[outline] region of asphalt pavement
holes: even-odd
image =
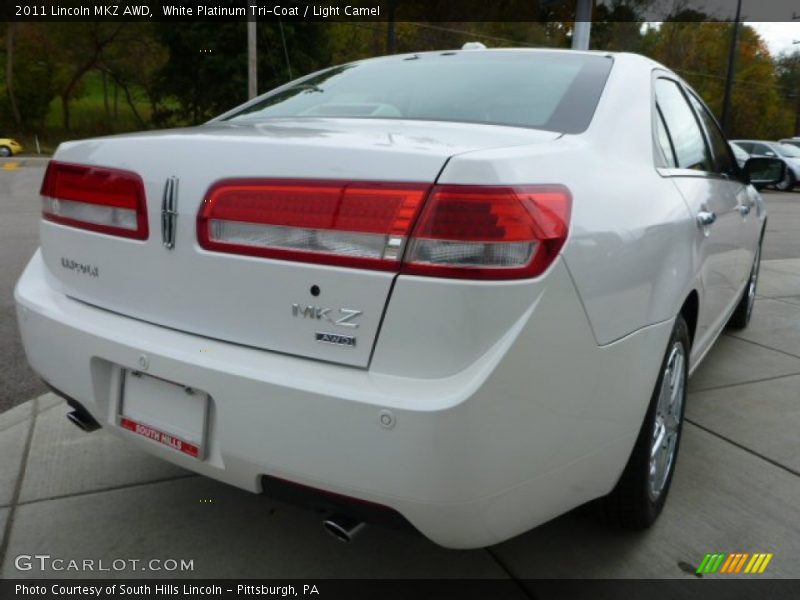
[[[800,258],[800,188],[796,188],[793,192],[780,192],[769,190],[762,191],[762,195],[767,205],[768,217],[765,243],[762,252],[762,259],[785,259]]]
[[[19,276],[38,245],[38,224],[41,208],[38,194],[47,160],[26,158],[0,160],[0,358],[0,413],[43,392],[45,388],[38,377],[28,366],[18,333],[13,298],[13,289]]]

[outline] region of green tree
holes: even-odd
[[[247,100],[247,68],[246,23],[161,23],[158,36],[170,55],[159,74],[158,97],[174,97],[181,107],[174,114],[163,116],[199,123]],[[264,91],[288,81],[291,76],[296,77],[330,65],[330,55],[327,32],[323,24],[285,24],[259,22],[258,27],[258,76],[259,90]]]
[[[8,22],[6,32],[6,87],[11,111],[16,125],[22,126],[22,118],[18,106],[15,88],[14,68],[15,64],[16,38],[16,32],[17,24],[13,22]]]
[[[609,3],[605,3],[597,6],[594,13],[591,35],[591,49],[640,53],[642,49],[644,40],[642,30],[644,23],[643,9],[650,5],[650,0],[614,0]]]
[[[56,22],[47,24],[50,45],[52,49],[50,60],[55,66],[56,82],[61,103],[63,128],[67,131],[71,129],[70,110],[70,102],[80,94],[82,84],[86,75],[93,70],[97,69],[109,47],[119,37],[125,26],[124,24],[105,22],[76,22],[64,23]]]
[[[12,123],[18,127],[41,129],[50,103],[56,94],[55,67],[51,59],[51,45],[44,25],[37,23],[16,23],[13,35],[13,52],[6,56],[6,63],[14,63],[12,69],[6,71],[6,80],[13,83],[13,88],[6,87],[5,91],[9,98],[9,106],[3,105],[0,111],[0,117],[4,123]],[[13,114],[12,94],[18,110],[19,116]]]
[[[145,127],[147,123],[145,116],[141,114],[139,98],[136,92],[142,92],[149,102],[151,115],[157,115],[160,111],[158,88],[160,73],[168,59],[167,49],[160,43],[155,25],[148,23],[129,23],[121,33],[103,52],[97,66],[103,78],[104,88],[104,105],[107,119],[111,119],[108,98],[108,81],[112,83],[115,89],[121,89],[128,105],[140,126]]]
[[[649,55],[684,77],[703,98],[717,116],[721,114],[732,24],[716,22],[679,22],[669,21],[662,24],[659,28],[648,31],[643,47]],[[731,137],[748,137],[774,139],[786,133],[790,116],[781,95],[774,62],[765,43],[751,26],[743,25],[739,37],[732,100]]]
[[[794,128],[794,135],[800,136],[800,49],[790,54],[787,53],[780,55],[776,61],[776,69],[779,83],[789,110],[793,110],[795,115]]]

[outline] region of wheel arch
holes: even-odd
[[[684,301],[679,312],[686,322],[689,329],[689,335],[692,346],[694,343],[695,335],[698,318],[699,308],[699,295],[697,291],[693,289],[688,295]]]

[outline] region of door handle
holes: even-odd
[[[742,204],[744,205],[738,205],[737,209],[739,212],[741,216],[747,216],[751,211],[751,205]]]
[[[716,220],[716,215],[714,212],[704,211],[700,211],[697,215],[698,226],[703,227],[707,227],[713,224]]]

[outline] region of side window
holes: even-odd
[[[689,93],[690,100],[706,131],[710,145],[715,172],[730,175],[735,175],[736,171],[735,162],[731,154],[728,144],[717,123],[704,104],[693,94]]]
[[[678,167],[674,152],[674,149],[662,115],[660,109],[656,106],[657,114],[657,119],[656,126],[657,140],[666,161],[666,166],[672,168]]]
[[[777,152],[765,144],[754,144],[755,148],[753,148],[753,153],[762,156],[777,156]]]
[[[749,154],[753,154],[753,148],[754,144],[750,142],[737,142],[737,145],[743,149],[743,150]]]
[[[769,147],[763,144],[758,143],[754,143],[752,153],[759,156],[764,156],[770,153],[774,156],[775,154]]]
[[[657,103],[663,115],[667,130],[671,138],[678,167],[706,171],[712,171],[712,161],[704,137],[697,120],[692,110],[677,83],[666,79],[656,79],[655,86]]]

